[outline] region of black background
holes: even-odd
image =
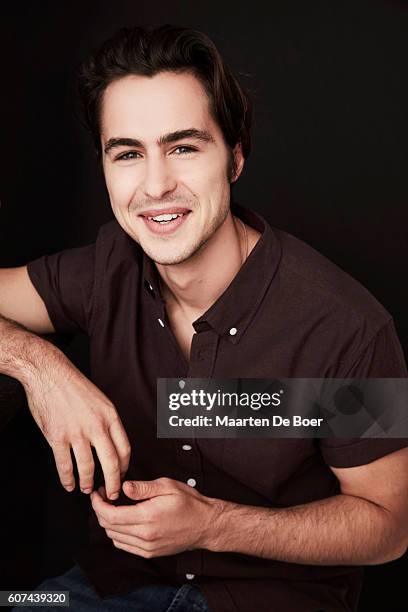
[[[194,27],[208,33],[254,97],[253,152],[235,189],[236,200],[261,212],[273,225],[292,233],[320,251],[365,285],[394,317],[403,348],[408,355],[408,318],[407,263],[408,259],[407,112],[407,77],[408,11],[406,2],[272,2],[262,8],[260,3],[236,2],[99,2],[32,3],[26,7],[16,3],[3,8],[1,40],[1,150],[0,267],[21,265],[42,254],[92,242],[100,225],[112,217],[102,175],[93,153],[91,140],[82,125],[75,95],[75,70],[82,57],[122,25],[156,25],[174,23]],[[46,575],[59,573],[70,565],[70,556],[85,535],[83,516],[86,501],[76,494],[68,495],[59,486],[48,448],[28,413],[22,410],[0,435],[1,491],[4,518],[1,523],[2,561],[0,588],[29,588]],[[361,612],[399,612],[408,609],[403,590],[407,562],[406,557],[390,564],[369,568],[361,602]],[[80,338],[70,344],[69,355],[86,372],[86,341]]]

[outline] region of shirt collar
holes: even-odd
[[[262,216],[251,209],[233,203],[230,210],[243,221],[261,233],[259,240],[238,272],[224,292],[204,314],[193,322],[193,326],[196,332],[213,329],[221,336],[225,336],[234,344],[238,343],[261,304],[264,297],[278,269],[281,256],[281,245],[273,229]],[[143,252],[143,279],[146,290],[151,294],[153,298],[162,300],[159,283],[159,274],[153,261]]]

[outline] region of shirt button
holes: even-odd
[[[189,580],[193,580],[195,578],[195,574],[192,574],[188,573],[187,572],[186,577]]]
[[[187,480],[187,484],[191,487],[195,487],[196,485],[197,484],[195,479],[194,478],[190,478]]]
[[[159,318],[158,317],[158,321],[161,326],[164,327],[164,325],[163,321]]]
[[[192,449],[192,446],[187,444],[184,444],[182,447],[183,450],[188,451]]]
[[[153,288],[151,284],[149,283],[148,285],[150,290],[153,291]]]
[[[237,328],[233,327],[229,330],[229,334],[232,336],[236,335],[237,331]]]

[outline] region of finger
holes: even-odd
[[[103,472],[107,497],[112,500],[118,498],[121,487],[120,474],[120,467],[118,455],[115,447],[110,438],[106,435],[92,443],[96,450]]]
[[[138,547],[134,547],[130,545],[119,542],[120,541],[113,540],[112,542],[115,547],[130,553],[136,555],[143,557],[147,557],[154,556],[153,554],[146,551]]]
[[[120,419],[116,419],[112,424],[109,429],[112,440],[117,452],[119,460],[121,477],[123,478],[128,469],[131,453],[131,448],[126,432]]]
[[[128,497],[134,500],[144,500],[161,495],[173,494],[180,491],[180,483],[184,486],[184,484],[169,478],[164,477],[148,481],[134,480],[128,480],[123,483],[123,491]]]
[[[142,531],[143,527],[144,526],[131,524],[123,525],[119,525],[108,522],[101,518],[99,521],[100,526],[109,531],[119,534],[138,537],[142,539],[147,541],[147,538],[142,538],[138,531],[138,530]]]
[[[80,487],[83,493],[91,493],[93,488],[94,462],[92,453],[89,442],[81,440],[71,445],[75,456],[80,482]]]
[[[143,502],[136,505],[126,506],[114,506],[103,499],[99,492],[93,491],[91,494],[91,500],[92,506],[99,519],[100,517],[107,523],[117,525],[122,525],[131,524],[136,525],[145,523],[148,517],[148,510],[141,506],[144,506],[150,502]]]
[[[134,536],[126,534],[122,534],[114,531],[109,530],[105,530],[108,537],[112,540],[129,546],[138,548],[144,551],[149,552],[155,548],[153,544]]]
[[[73,468],[70,450],[70,446],[67,444],[57,444],[51,446],[53,452],[57,470],[62,486],[68,491],[72,491],[75,487],[75,481],[73,472]]]

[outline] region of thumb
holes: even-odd
[[[169,486],[162,482],[162,479],[148,481],[132,480],[125,481],[122,486],[124,492],[130,499],[137,500],[142,500],[165,494],[171,492]]]

